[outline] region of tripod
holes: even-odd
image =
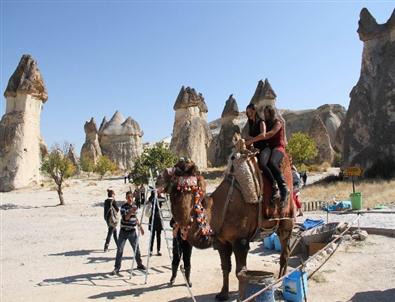
[[[150,266],[150,258],[151,256],[150,249],[152,242],[154,229],[155,215],[156,210],[158,210],[159,215],[161,222],[164,235],[165,242],[168,253],[169,258],[171,264],[173,253],[173,230],[170,226],[170,221],[172,217],[171,213],[171,209],[168,196],[161,199],[162,207],[159,206],[159,200],[158,193],[156,189],[154,189],[155,185],[154,179],[150,172],[151,176],[149,182],[149,186],[146,192],[146,196],[150,196],[153,191],[154,197],[151,205],[150,205],[147,197],[143,206],[140,221],[141,225],[148,225],[150,230],[149,242],[148,246],[147,259],[144,284],[147,284],[148,275]],[[192,292],[186,277],[184,268],[181,264],[180,270],[184,279],[185,284],[187,287],[190,296],[192,300],[196,302],[195,298]],[[151,222],[144,222],[144,214],[148,206],[151,206],[152,216]],[[135,261],[135,257],[133,258],[132,267],[130,273],[130,278],[132,278]],[[139,246],[140,234],[138,233],[137,247]]]

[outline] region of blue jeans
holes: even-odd
[[[121,228],[119,235],[118,241],[118,245],[115,264],[115,269],[120,271],[122,259],[124,247],[127,240],[129,241],[133,249],[135,258],[138,265],[142,265],[142,262],[139,248],[137,245],[137,234],[135,229],[131,230],[125,230]]]

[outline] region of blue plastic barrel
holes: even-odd
[[[281,243],[279,238],[277,234],[275,233],[272,234],[273,237],[272,237],[274,245],[274,249],[277,251],[281,251]]]
[[[283,288],[283,296],[286,301],[295,302],[303,302],[304,300],[304,296],[305,292],[307,295],[307,273],[305,272],[296,271],[292,273],[288,276],[289,277],[284,278],[282,286]],[[303,287],[304,285],[304,289],[303,291]]]
[[[274,243],[272,239],[272,235],[268,236],[266,236],[263,241],[264,245],[264,248],[269,250],[273,250],[274,248]]]
[[[274,282],[274,274],[269,272],[261,271],[247,271],[246,275],[247,281],[248,279],[245,294],[245,298],[246,298],[256,293]],[[255,298],[254,302],[275,302],[274,295],[274,291],[272,287],[259,295]]]

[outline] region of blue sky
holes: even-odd
[[[79,150],[85,138],[83,127],[85,121],[94,116],[99,125],[103,116],[111,117],[117,109],[125,116],[132,116],[144,130],[144,141],[156,141],[171,134],[174,118],[173,104],[182,85],[193,87],[203,94],[209,109],[209,121],[218,118],[229,95],[233,93],[241,110],[248,104],[260,79],[268,78],[277,94],[278,108],[301,109],[314,108],[326,103],[338,103],[348,108],[349,93],[359,78],[362,44],[356,32],[361,8],[366,6],[380,24],[388,20],[394,7],[394,1],[160,1],[13,1],[1,0],[1,88],[3,92],[22,55],[28,52],[37,60],[48,90],[49,98],[43,109],[41,127],[44,138],[48,145],[66,140],[75,144]],[[4,97],[0,113],[5,111]]]

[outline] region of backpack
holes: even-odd
[[[108,222],[108,226],[115,228],[117,227],[119,219],[118,217],[118,213],[115,208],[111,205],[108,211],[107,215],[108,219],[107,224]]]

